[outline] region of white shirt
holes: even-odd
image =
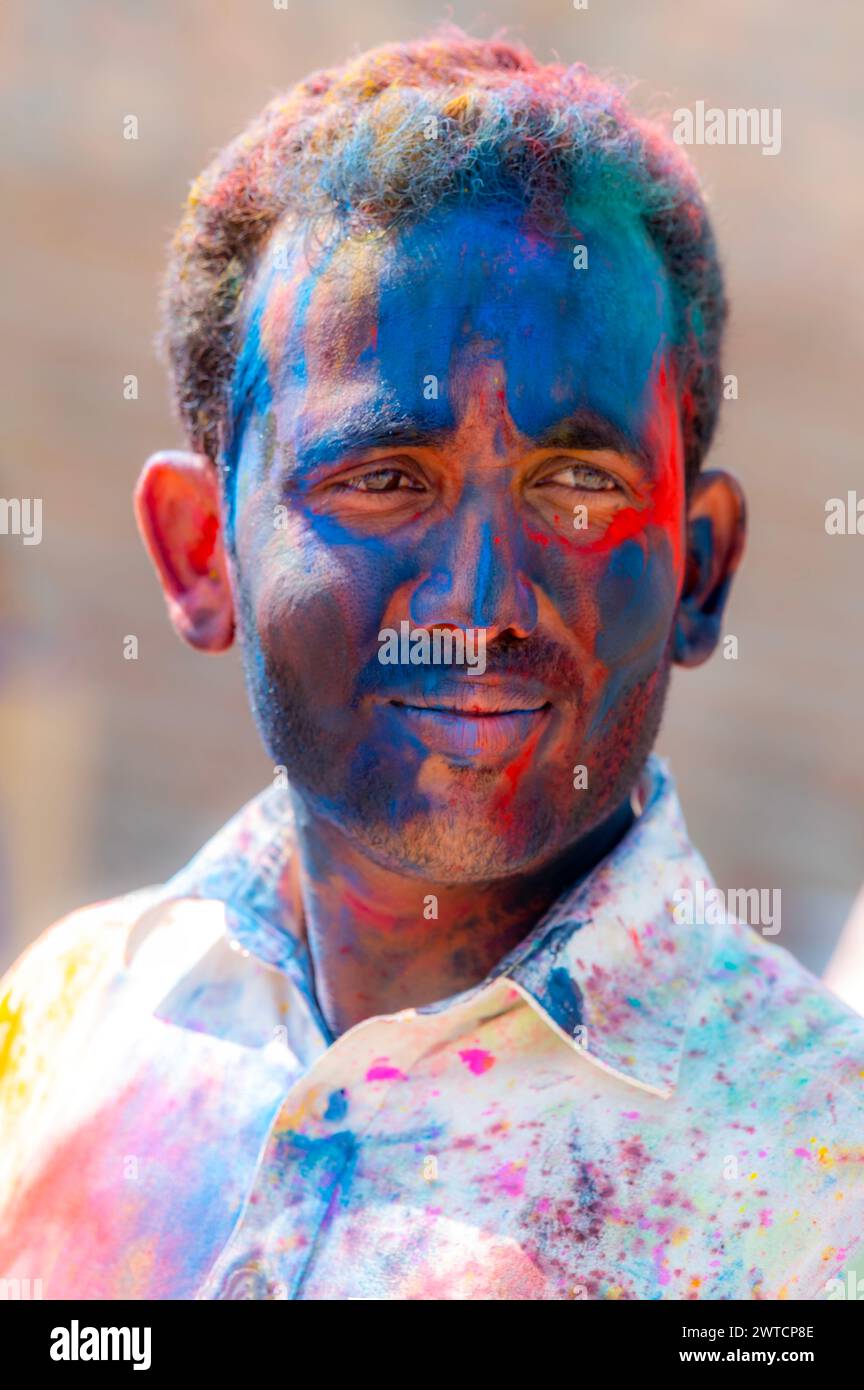
[[[822,1299],[850,1267],[864,1275],[864,1021],[838,1001],[783,949],[744,924],[678,925],[674,894],[713,886],[704,862],[689,843],[668,769],[651,757],[641,783],[642,812],[613,852],[557,904],[481,986],[434,1005],[365,1020],[333,1041],[319,1011],[301,923],[286,923],[278,888],[294,850],[287,792],[270,788],[247,806],[169,883],[76,912],[47,931],[11,970],[2,987],[0,1048],[0,1277],[42,1280],[43,1297],[374,1299]]]

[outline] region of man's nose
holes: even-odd
[[[412,625],[419,627],[447,626],[485,630],[487,643],[508,629],[521,638],[528,636],[537,625],[538,605],[534,588],[522,568],[521,546],[512,526],[496,525],[494,517],[465,515],[456,526],[451,526],[446,540],[437,537],[438,550],[433,555],[433,563],[411,595],[410,614]]]

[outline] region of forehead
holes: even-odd
[[[325,415],[336,433],[362,415],[411,421],[436,432],[457,427],[477,363],[493,361],[498,369],[496,381],[518,430],[528,437],[539,435],[576,411],[585,410],[607,419],[636,441],[642,435],[656,373],[672,342],[670,289],[665,267],[635,215],[573,205],[568,228],[552,238],[530,234],[507,209],[454,209],[387,236],[342,240],[311,253],[296,234],[281,230],[274,237],[248,296],[245,337],[235,378],[235,417],[249,407],[290,412],[300,433],[319,428]]]

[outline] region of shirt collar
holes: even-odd
[[[674,893],[712,879],[701,857],[690,843],[671,773],[663,760],[653,754],[647,761],[634,796],[642,809],[618,845],[580,884],[563,894],[514,951],[506,956],[478,989],[505,978],[573,1049],[600,1068],[664,1098],[675,1092],[691,1003],[703,966],[707,928],[674,923]],[[226,931],[239,946],[266,963],[301,978],[307,993],[313,993],[311,971],[300,922],[285,920],[284,897],[277,897],[296,847],[288,790],[273,786],[247,803],[164,888],[166,896],[216,899],[226,904]],[[456,1000],[445,1000],[420,1012],[444,1010]]]

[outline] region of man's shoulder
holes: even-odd
[[[38,935],[10,966],[0,981],[0,996],[5,1000],[26,995],[34,1001],[55,995],[55,983],[61,982],[70,988],[83,983],[110,963],[122,950],[128,931],[160,890],[152,887],[130,892],[82,906],[60,917]]]
[[[147,957],[148,965],[156,953],[164,965],[170,965],[173,956],[179,969],[183,965],[183,941],[197,946],[204,931],[208,938],[223,932],[226,905],[221,899],[176,892],[171,880],[167,884],[153,885],[88,904],[61,917],[35,938],[0,978],[0,1077],[10,1052],[9,1029],[26,1015],[30,1022],[36,1017],[59,1028],[80,1020],[90,1001],[114,981],[133,975],[139,956]]]
[[[101,979],[127,966],[144,938],[155,935],[164,942],[164,932],[154,932],[154,925],[172,925],[173,946],[184,926],[194,934],[203,917],[217,918],[222,904],[232,903],[239,883],[250,897],[258,862],[273,835],[286,828],[291,807],[283,790],[266,787],[238,810],[195,852],[190,860],[165,881],[88,904],[61,917],[38,936],[0,978],[0,1001],[16,1000],[19,1007],[26,998],[29,1009],[57,1009],[61,999],[75,1006]],[[182,902],[188,905],[181,911],[158,912],[159,923],[150,910]],[[0,1075],[3,1069],[3,1035],[0,1031]],[[6,1020],[0,1011],[0,1030]]]
[[[799,1076],[805,1069],[810,1082],[841,1089],[856,1107],[864,1107],[864,1018],[846,1004],[779,942],[747,924],[728,919],[714,930],[702,982],[705,987],[696,999],[699,1013],[692,1021],[709,1029],[719,1024],[725,1033],[727,1047],[750,1057],[755,1070],[762,1056],[774,1072]]]
[[[11,965],[0,981],[0,1082],[29,1059],[37,1045],[43,1054],[74,1026],[80,1029],[90,1006],[103,987],[122,969],[130,933],[161,890],[148,887],[83,906],[63,916],[41,933]]]
[[[9,968],[0,983],[0,1132],[5,1137],[0,1156],[0,1205],[9,1181],[38,1147],[40,1120],[62,1067],[70,1062],[81,1038],[91,1032],[101,1013],[106,994],[122,965],[128,935],[153,891],[146,889],[91,904],[66,914],[41,933]]]

